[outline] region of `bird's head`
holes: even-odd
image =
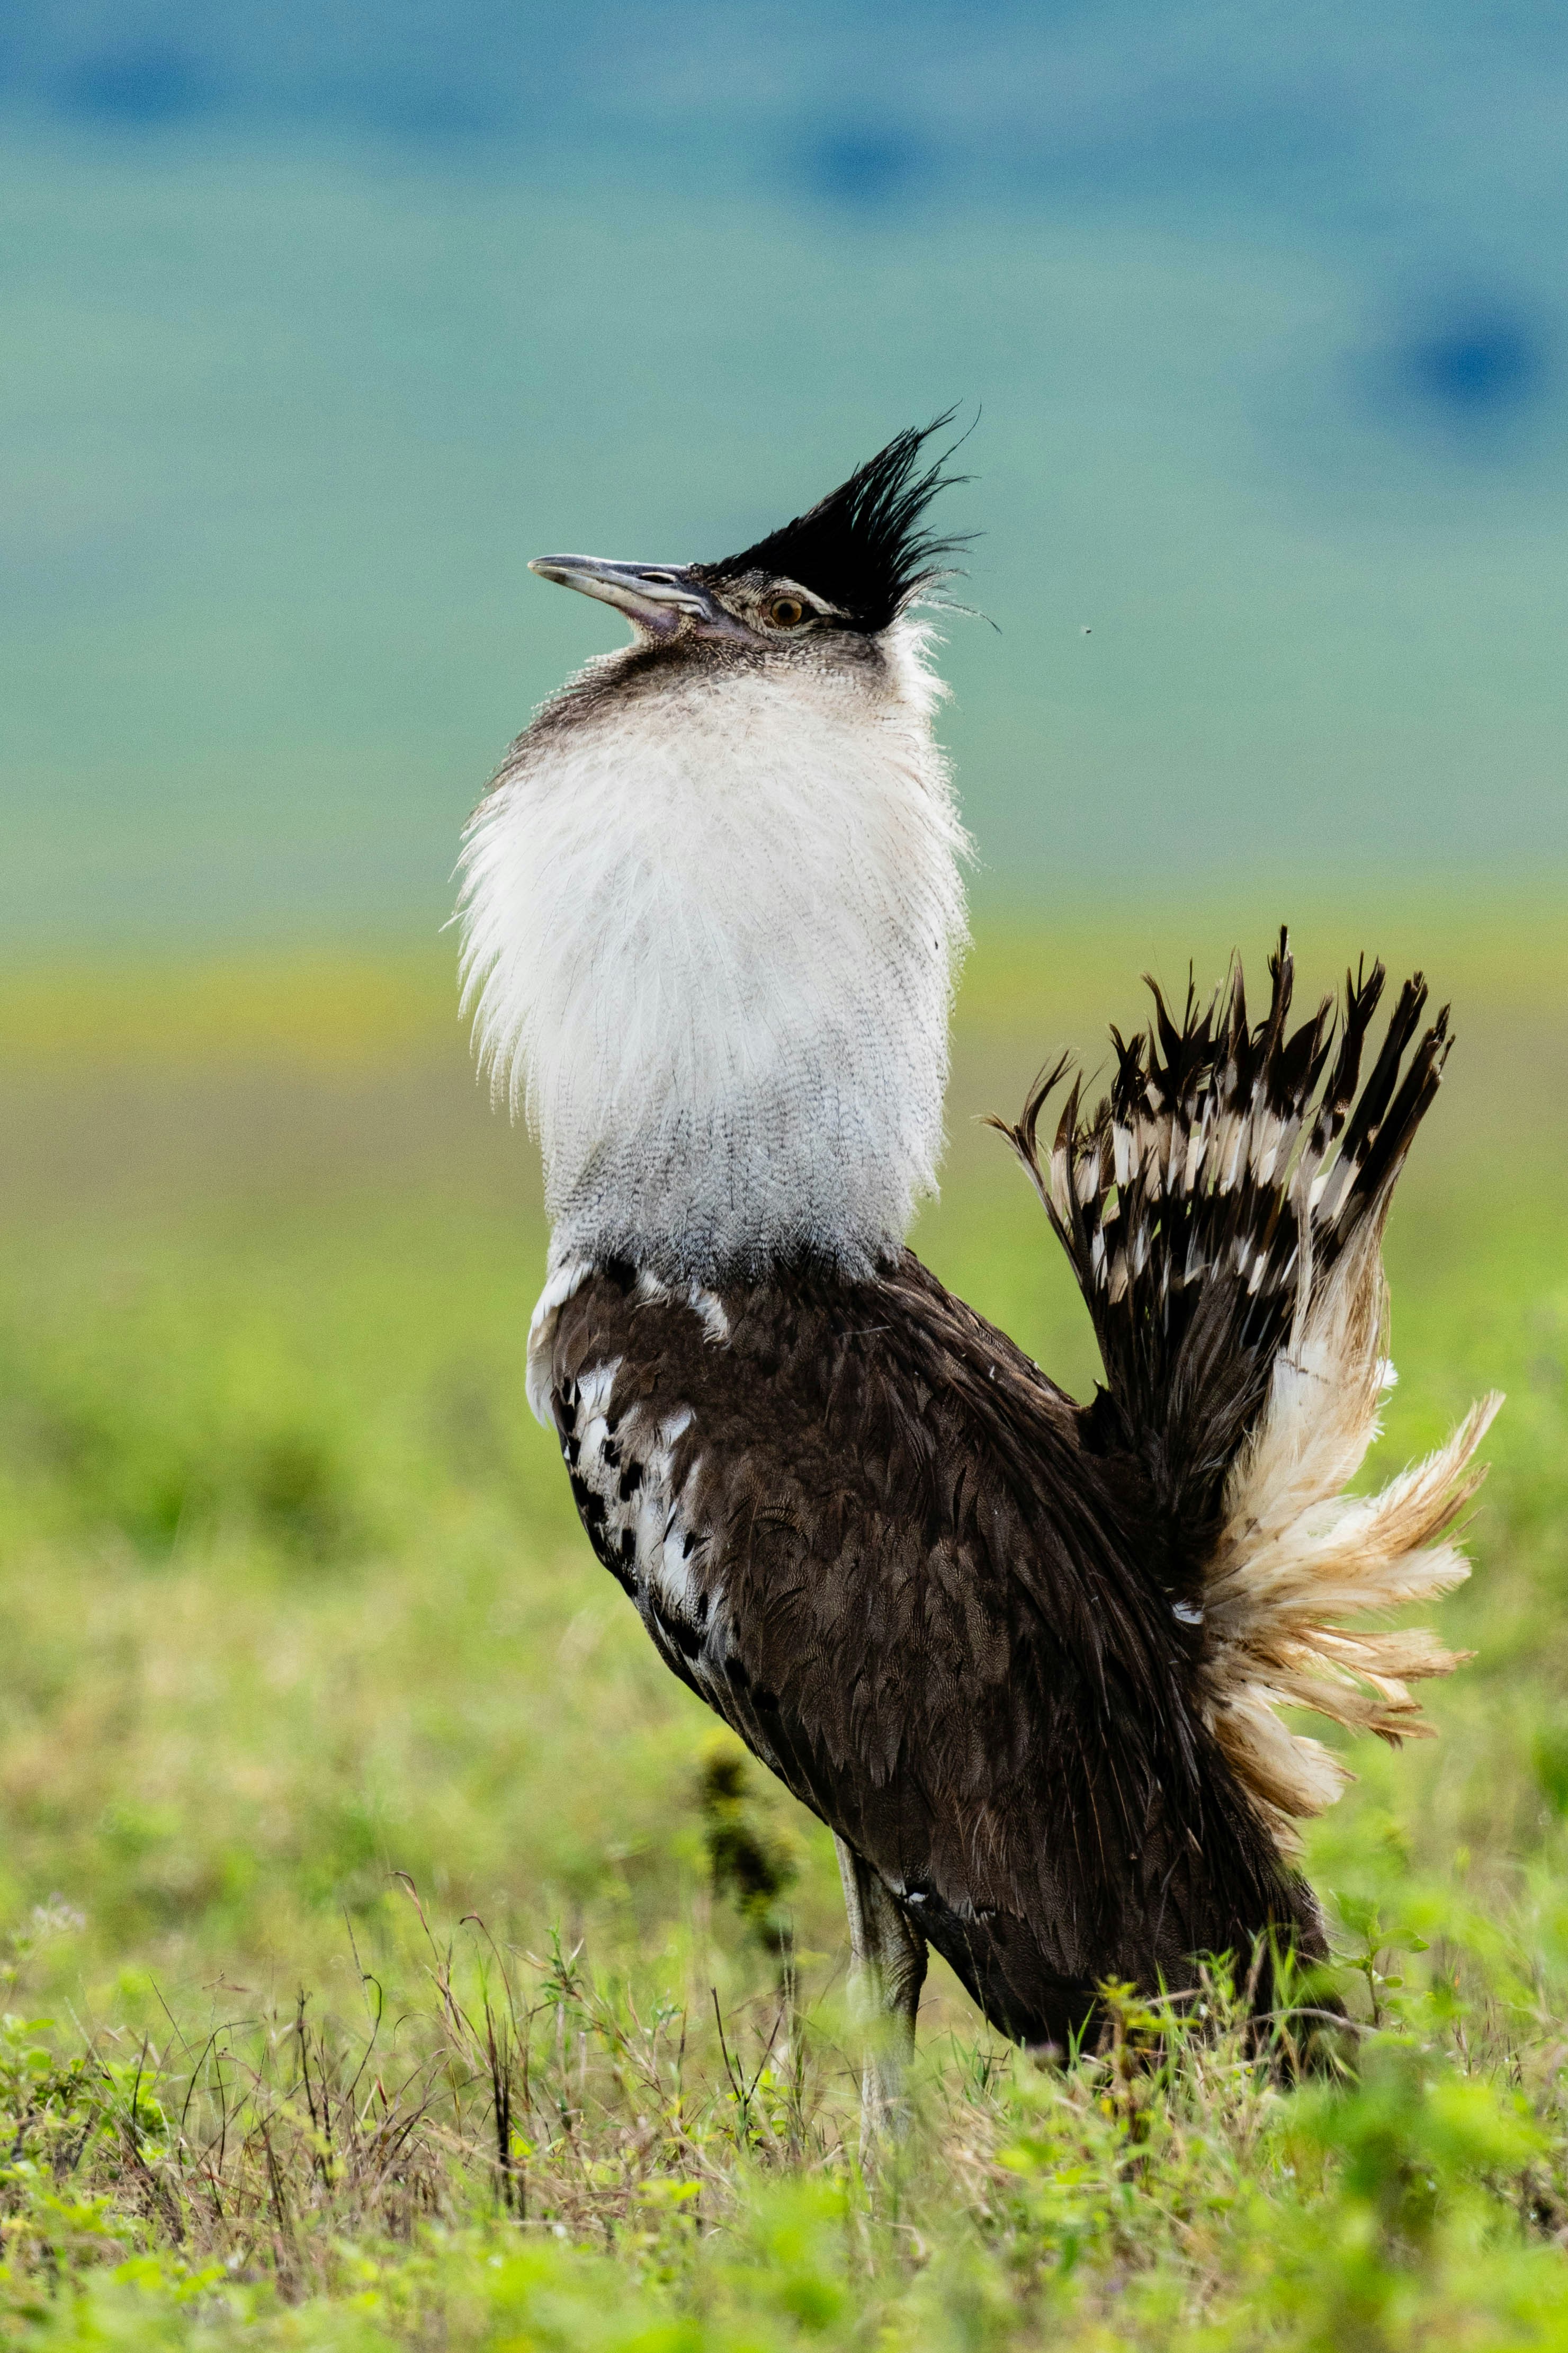
[[[719,562],[657,565],[566,555],[538,558],[535,573],[613,605],[631,621],[635,641],[592,661],[534,715],[468,826],[463,858],[464,966],[481,1052],[500,1089],[526,1105],[541,1134],[557,1262],[616,1259],[692,1280],[807,1256],[864,1273],[897,1247],[917,1200],[935,1182],[953,968],[964,937],[961,828],[931,720],[939,691],[918,607],[946,572],[955,545],[927,529],[929,502],[950,478],[925,452],[945,420],[901,434],[799,518]]]
[[[738,553],[713,562],[661,565],[565,554],[536,557],[530,567],[540,576],[615,606],[626,614],[642,645],[691,650],[702,645],[784,655],[798,651],[813,661],[833,651],[855,654],[878,638],[945,577],[961,542],[928,532],[924,518],[933,496],[955,480],[944,472],[945,458],[922,466],[924,446],[951,421],[951,413],[926,428],[904,431],[807,512]]]

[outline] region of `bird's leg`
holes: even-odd
[[[900,2130],[904,2116],[903,2078],[914,2051],[916,2014],[927,1967],[927,1945],[872,1868],[840,1838],[836,1841],[851,1939],[850,1996],[865,2039],[862,2063],[861,2151],[863,2158],[872,2155],[889,2130]]]

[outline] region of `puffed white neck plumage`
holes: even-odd
[[[553,1267],[625,1261],[668,1280],[712,1283],[808,1257],[861,1277],[900,1247],[920,1198],[935,1188],[952,986],[966,933],[960,865],[966,845],[931,722],[939,695],[923,626],[906,617],[850,651],[631,648],[589,665],[518,740],[467,830],[462,864],[463,967],[479,1050],[496,1092],[524,1108],[542,1146]]]

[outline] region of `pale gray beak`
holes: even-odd
[[[541,576],[615,606],[626,612],[640,630],[657,636],[671,634],[685,614],[711,628],[733,628],[734,625],[688,567],[650,565],[563,554],[532,559],[529,568]]]

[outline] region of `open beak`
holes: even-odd
[[[688,567],[649,565],[563,554],[532,559],[529,568],[542,577],[611,604],[625,611],[640,631],[655,636],[669,636],[679,626],[682,616],[691,616],[710,627],[722,627],[729,619]]]

